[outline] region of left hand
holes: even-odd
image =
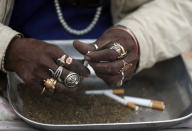
[[[93,68],[97,76],[103,79],[108,85],[112,85],[121,86],[125,80],[131,79],[136,70],[136,67],[138,63],[139,59],[138,46],[135,37],[124,28],[122,27],[115,27],[108,29],[104,34],[93,43],[91,44],[86,44],[76,40],[73,44],[76,49],[81,53],[85,55],[85,58]],[[114,45],[114,44],[119,45],[121,46],[117,46],[122,48],[116,49],[110,49],[115,46]],[[122,47],[126,53],[126,54],[121,57],[120,56],[123,52]]]

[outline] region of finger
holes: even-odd
[[[66,66],[66,68],[80,75],[80,76],[89,77],[90,76],[90,72],[88,68],[83,65],[84,63],[84,61],[83,60],[79,60],[73,59],[73,60],[71,64]]]
[[[57,81],[55,91],[55,93],[72,93],[78,89],[76,88],[68,88],[64,85],[62,85],[64,84]]]
[[[56,63],[55,65],[55,62],[51,60],[50,60],[48,64],[47,62],[47,67],[46,68],[49,73],[50,76],[54,77],[54,74],[59,67]],[[65,80],[66,76],[68,75],[70,71],[63,67],[62,70],[62,71],[59,77],[61,78],[61,81]]]
[[[55,60],[59,58],[61,56],[65,54],[63,50],[59,47],[56,45],[51,44],[47,44],[46,48],[45,49],[46,53],[52,58]]]
[[[63,67],[60,71],[61,73],[62,74],[58,73],[60,74],[56,77],[59,77],[57,79],[58,81],[63,83],[63,85],[65,85],[68,89],[67,85],[64,84],[66,84],[65,81],[70,73],[75,73],[73,72],[72,72],[67,69]],[[53,77],[54,74],[51,73],[53,73],[55,73],[58,68],[59,68],[58,65],[57,65],[52,61],[49,65],[49,67],[47,68],[51,69],[50,72],[51,75],[52,74]],[[76,84],[80,83],[81,79],[81,78],[77,73],[76,75],[78,76],[74,76],[74,74],[71,76],[78,77],[77,80],[78,83]]]
[[[44,87],[45,87],[44,83],[44,79],[45,80],[52,78],[50,75],[49,75],[44,71],[38,73],[37,72],[35,76],[39,78],[32,82],[34,84],[30,84],[36,92],[40,92],[37,94],[41,94],[43,93],[43,95],[48,96],[52,96],[54,92],[55,93],[68,93],[73,92],[77,89],[73,88],[68,88],[62,83],[57,80],[57,82],[56,82],[54,91],[50,91],[49,89],[45,88],[45,89],[44,93],[43,91],[42,93]]]
[[[110,86],[114,85],[119,87],[120,86],[122,85],[122,75],[121,74],[117,75],[112,75],[114,76],[103,74],[97,74],[97,76],[104,80],[109,86]]]
[[[103,74],[108,74],[113,75],[120,74],[120,70],[125,66],[124,60],[127,64],[132,64],[136,61],[137,61],[137,60],[136,56],[132,53],[130,53],[123,59],[112,62],[101,62],[97,63],[89,62],[90,66],[91,65],[95,72]],[[131,65],[130,66],[131,69]]]
[[[119,59],[120,54],[121,56],[122,50],[120,47],[119,50],[112,48],[118,45],[120,45],[126,53],[130,51],[132,49],[131,45],[126,42],[124,41],[126,40],[120,39],[118,40],[113,41],[108,44],[106,44],[105,49],[96,51],[86,54],[85,59],[89,61],[113,61]]]
[[[82,54],[84,55],[88,53],[88,51],[92,51],[91,52],[96,50],[95,46],[92,44],[88,44],[81,42],[77,40],[74,40],[73,44],[74,48]]]
[[[70,56],[64,55],[62,56],[58,59],[57,58],[57,63],[58,65],[62,65],[63,66],[69,70],[70,70],[82,76],[86,77],[90,76],[90,72],[88,68],[83,65],[83,61],[82,60],[72,59]]]
[[[72,71],[77,73],[82,76],[88,77],[90,74],[89,69],[84,66],[83,65],[81,62],[75,59],[73,59],[69,56],[64,53],[59,47],[53,45],[49,45],[49,49],[51,49],[50,53],[49,54],[54,60],[59,65],[61,65]]]
[[[35,77],[38,78],[40,78],[35,80],[30,84],[33,88],[33,90],[34,88],[37,93],[38,91],[38,94],[42,94],[43,93],[43,95],[48,96],[52,96],[54,92],[55,93],[68,93],[73,92],[77,89],[72,88],[68,88],[63,84],[65,83],[62,83],[57,80],[57,82],[56,82],[54,91],[50,91],[49,89],[45,88],[45,89],[44,93],[43,91],[42,93],[44,87],[45,87],[44,83],[44,79],[45,80],[52,78],[50,75],[49,75],[44,71],[36,71],[39,72],[35,74]],[[64,78],[67,74],[68,72],[66,69],[63,73],[64,77],[63,75]]]
[[[79,41],[78,40],[74,40],[73,44],[74,48],[80,52],[80,53],[84,55],[88,53],[89,51],[91,52],[102,49],[112,40],[106,36],[108,35],[104,35],[100,37],[96,40],[96,41],[91,44],[87,44]]]
[[[115,50],[111,49],[103,49],[105,50],[100,50],[88,53],[87,55],[86,53],[85,60],[93,62],[106,61],[113,61],[117,59],[119,55]]]
[[[133,69],[124,71],[125,76],[124,80],[130,80],[135,73],[136,69],[136,63],[134,63],[132,68]]]

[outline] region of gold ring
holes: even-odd
[[[124,48],[123,46],[118,43],[114,43],[112,47],[109,49],[112,49],[116,51],[119,55],[118,58],[123,58],[127,53]]]
[[[124,49],[124,47],[123,46],[119,44],[118,46],[121,48],[121,53],[119,57],[117,58],[123,58],[127,53]]]
[[[61,57],[57,59],[62,65],[66,65],[64,64],[70,65],[71,64],[73,59],[69,56],[67,58],[67,55],[65,55],[61,56]]]
[[[54,92],[56,83],[57,81],[55,79],[51,78],[50,79],[44,80],[44,84],[47,89],[51,92]]]
[[[71,64],[73,59],[71,57],[67,57],[65,62],[68,66],[69,65]]]
[[[60,63],[64,65],[66,60],[65,60],[67,56],[65,55],[61,56],[61,57],[57,59]]]

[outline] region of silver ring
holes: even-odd
[[[60,82],[62,81],[61,76],[61,75],[63,71],[63,67],[61,66],[59,66],[55,72],[53,70],[49,69],[49,70],[52,74],[52,76]]]
[[[122,79],[120,80],[124,81],[125,76],[123,71],[122,73],[121,71]]]
[[[96,50],[100,49],[99,48],[97,44],[93,44]]]
[[[69,73],[66,77],[64,81],[65,86],[68,88],[77,88],[75,87],[79,84],[80,80],[80,77],[77,73],[71,72],[69,72]]]

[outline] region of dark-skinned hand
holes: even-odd
[[[52,75],[49,69],[55,71],[60,65],[57,64],[57,59],[61,57],[61,56],[65,54],[62,49],[55,45],[49,44],[39,40],[28,38],[17,38],[12,41],[8,47],[5,57],[5,68],[7,71],[16,72],[24,81],[27,87],[31,87],[31,88],[36,90],[40,95],[45,83],[42,81],[52,77]],[[82,61],[80,60],[73,59],[71,64],[64,67],[61,77],[63,81],[70,71],[71,71],[76,73],[83,77],[88,77],[90,73],[88,69],[87,68],[83,66]],[[64,87],[66,86],[63,83],[57,82],[55,87],[55,93],[59,93],[72,92],[75,90]],[[48,91],[46,91],[45,94],[50,95],[52,94]]]
[[[121,86],[123,82],[122,81],[122,75],[120,70],[124,67],[126,66],[128,68],[124,71],[124,76],[125,76],[124,80],[128,80],[132,77],[136,70],[136,67],[138,63],[139,59],[138,47],[136,42],[131,35],[127,32],[125,28],[121,27],[114,27],[109,29],[108,29],[102,36],[97,39],[94,43],[90,44],[83,43],[79,41],[75,40],[73,44],[76,49],[85,56],[85,60],[87,60],[94,70],[97,76],[104,80],[108,85],[112,85]],[[127,51],[127,55],[122,58],[117,58],[119,57],[119,53],[113,49],[109,49],[112,47],[114,43],[118,43]],[[98,48],[97,51],[94,45],[95,44],[97,44]]]

